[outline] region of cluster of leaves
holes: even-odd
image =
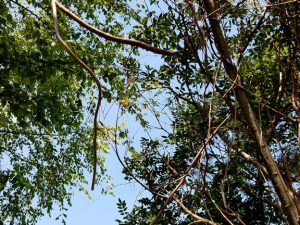
[[[92,126],[88,119],[84,100],[93,89],[91,80],[83,72],[68,56],[56,42],[54,35],[49,1],[24,1],[20,3],[16,1],[1,1],[0,6],[0,104],[0,155],[1,159],[0,170],[0,221],[6,222],[10,224],[35,224],[38,218],[46,213],[50,214],[55,203],[61,210],[60,218],[64,220],[66,210],[71,201],[73,190],[76,186],[87,184],[84,174],[91,171],[91,163],[93,159],[91,150],[92,142]],[[79,36],[71,37],[69,33],[69,39],[75,38],[75,44],[81,57],[86,57],[83,53],[83,44]],[[105,173],[103,157],[98,160],[101,174]],[[61,26],[71,31],[70,24],[61,22]],[[101,133],[98,138],[105,143],[105,136]],[[100,148],[108,147],[101,144]]]

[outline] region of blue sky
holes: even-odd
[[[74,195],[72,200],[72,204],[67,213],[66,225],[80,225],[84,224],[95,225],[116,225],[115,219],[120,218],[116,204],[119,198],[127,202],[129,212],[136,201],[142,190],[138,184],[130,183],[123,179],[122,167],[116,156],[115,152],[111,149],[109,153],[103,155],[107,158],[105,163],[107,170],[107,174],[112,177],[111,183],[115,186],[112,190],[115,196],[109,195],[101,194],[101,183],[99,186],[95,186],[95,191],[90,191],[91,187],[92,173],[86,173],[86,178],[89,183],[85,188],[88,190],[92,197],[92,201],[84,192],[77,191],[79,190],[74,191]],[[52,217],[44,216],[36,225],[62,225],[61,221],[55,219],[60,213],[57,206],[52,213]],[[117,107],[112,107],[108,113],[104,123],[108,125],[114,126],[117,116]],[[137,122],[129,117],[125,117],[122,119],[128,122],[126,128],[128,128],[132,134],[137,132],[135,131],[141,131],[140,127]],[[140,145],[138,141],[143,132],[140,132],[136,139],[136,146]],[[122,157],[124,149],[121,145],[119,151],[120,156]],[[102,106],[105,108],[110,108],[106,106]],[[104,187],[107,183],[103,183]],[[122,123],[122,120],[118,121]]]
[[[90,191],[93,201],[90,200],[83,192],[75,191],[72,201],[72,204],[67,213],[66,225],[81,225],[85,224],[92,225],[116,225],[115,219],[120,218],[116,204],[119,198],[126,201],[129,212],[135,203],[137,203],[137,199],[148,194],[146,190],[145,192],[138,184],[134,183],[129,184],[128,181],[123,180],[122,167],[113,151],[112,151],[106,155],[106,165],[108,174],[112,176],[112,183],[116,186],[113,189],[114,196],[101,194],[101,187],[96,186],[94,191]],[[162,62],[161,57],[145,51],[141,51],[141,57],[139,57],[139,62],[143,65],[147,64],[154,67],[158,67]],[[127,121],[127,127],[131,133],[139,133],[135,137],[135,146],[139,146],[139,140],[145,133],[134,119],[130,118],[125,118]],[[55,208],[52,213],[52,217],[46,216],[42,217],[36,225],[62,225],[61,221],[56,221],[55,219],[59,214],[59,209]],[[105,124],[112,125],[115,123],[117,109],[114,109],[108,113],[109,118],[106,118]],[[86,174],[88,182],[91,182],[91,174]],[[153,118],[149,117],[150,122],[155,124],[156,122]],[[154,135],[155,136],[160,135],[156,131]],[[90,190],[90,183],[87,188]],[[122,150],[120,147],[120,153]]]
[[[69,209],[67,214],[68,216],[66,221],[68,225],[80,225],[84,224],[95,225],[113,225],[117,224],[114,220],[120,217],[116,205],[118,198],[128,201],[129,210],[134,203],[141,189],[138,185],[134,184],[129,184],[124,181],[121,172],[122,169],[120,164],[117,160],[114,154],[110,154],[107,159],[108,171],[113,177],[113,183],[118,186],[113,189],[115,196],[101,194],[101,188],[96,186],[95,190],[90,192],[93,198],[93,201],[90,201],[88,197],[82,192],[76,191],[72,200],[72,205]],[[59,213],[58,209],[54,209],[51,219],[47,216],[43,217],[36,225],[58,225],[63,224],[59,221],[56,221],[55,218]],[[90,176],[88,173],[87,175],[89,178]]]

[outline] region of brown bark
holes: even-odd
[[[283,209],[287,218],[289,224],[298,225],[298,215],[297,208],[289,192],[290,191],[286,185],[281,175],[280,171],[275,162],[272,155],[270,150],[266,139],[264,135],[261,127],[257,120],[247,96],[245,90],[240,87],[237,70],[233,64],[228,46],[223,34],[217,15],[216,5],[214,0],[204,0],[205,9],[207,13],[212,32],[217,50],[221,57],[226,72],[228,76],[231,80],[239,85],[235,86],[234,90],[236,97],[246,121],[249,128],[254,137],[254,140],[257,144],[259,146],[260,152],[263,157],[265,164],[266,169],[267,169],[271,179],[273,185],[281,203]]]
[[[150,45],[141,41],[133,39],[130,39],[118,37],[111,34],[98,29],[91,25],[85,22],[79,17],[77,16],[63,5],[56,0],[55,3],[59,9],[63,11],[66,15],[75,21],[81,26],[101,37],[106,39],[107,40],[122,44],[125,44],[138,47],[157,54],[166,55],[173,55],[177,53],[176,51],[161,49]]]
[[[51,2],[53,19],[54,25],[55,34],[58,41],[73,60],[77,63],[88,72],[88,73],[94,81],[95,82],[98,89],[98,98],[94,116],[93,127],[93,133],[94,131],[93,140],[93,158],[94,156],[93,166],[92,185],[91,190],[94,190],[94,187],[96,182],[96,178],[97,160],[98,162],[97,155],[97,134],[98,124],[97,119],[98,121],[98,115],[101,104],[102,96],[102,86],[100,82],[93,71],[91,70],[89,66],[82,61],[68,46],[61,36],[59,30],[57,15],[56,0],[52,0]]]

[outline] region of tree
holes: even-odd
[[[93,106],[85,100],[92,88],[92,83],[56,43],[53,33],[53,27],[51,17],[48,13],[51,8],[41,9],[44,4],[35,2],[27,2],[31,7],[22,4],[15,1],[1,1],[0,6],[0,37],[0,106],[0,155],[1,159],[0,170],[0,221],[5,221],[11,224],[34,224],[38,218],[46,213],[50,213],[55,203],[60,207],[62,220],[72,195],[73,189],[86,183],[83,171],[91,171],[92,154],[90,150],[92,134],[90,123],[86,117],[89,107],[93,114]],[[103,157],[99,162],[99,166],[104,174]],[[102,148],[105,144],[105,140],[100,137],[103,141]],[[37,6],[41,11],[36,12]]]
[[[151,0],[143,3],[127,1],[91,1],[76,3],[65,1],[60,2],[52,0],[54,27],[58,40],[66,51],[87,73],[94,81],[89,80],[81,73],[73,77],[83,83],[82,90],[93,90],[95,82],[99,92],[97,99],[98,103],[93,107],[93,131],[86,141],[93,139],[94,173],[98,148],[96,138],[105,138],[98,130],[106,130],[106,126],[97,115],[100,103],[119,103],[121,114],[133,115],[149,135],[140,139],[140,147],[134,143],[129,130],[103,132],[110,138],[117,156],[124,167],[123,171],[127,180],[134,180],[151,193],[151,197],[141,198],[131,213],[126,211],[126,202],[121,200],[118,204],[123,219],[117,221],[121,224],[189,224],[193,223],[216,224],[298,224],[300,208],[298,192],[300,131],[299,108],[299,5],[298,1],[216,1],[212,0],[188,1]],[[44,14],[38,30],[45,29],[45,36],[38,40],[54,40],[47,26],[51,27],[49,2],[26,1],[32,6],[21,9],[32,13],[34,7]],[[159,66],[142,65],[139,61],[140,48],[161,55],[161,62]],[[64,49],[48,46],[52,52],[49,57],[61,56]],[[50,116],[52,130],[63,123]],[[53,80],[58,77],[60,62],[52,72]],[[120,146],[126,149],[128,153],[122,159],[119,151]],[[76,127],[67,123],[68,127],[82,129],[82,116]],[[85,164],[77,165],[79,170],[90,166],[88,159]],[[69,68],[74,68],[74,64],[64,55]],[[17,115],[21,111],[19,107],[8,112]],[[11,61],[0,68],[4,70],[10,68]],[[66,86],[61,89],[73,87],[69,81],[65,79]],[[41,122],[35,117],[25,121]],[[18,13],[8,21],[18,20]],[[6,13],[13,12],[3,4]],[[39,65],[42,59],[33,57]],[[47,122],[42,122],[43,127],[48,129]],[[17,118],[22,118],[29,113],[25,112]],[[27,88],[33,92],[36,85]],[[13,121],[7,125],[18,126]],[[77,155],[83,154],[83,146]],[[45,103],[44,107],[54,108]],[[16,137],[8,137],[8,142]],[[51,152],[48,148],[43,153]]]

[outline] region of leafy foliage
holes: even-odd
[[[143,130],[140,135],[140,146],[134,138],[131,127],[106,131],[105,124],[99,128],[99,137],[103,142],[102,149],[106,152],[110,142],[122,164],[125,180],[137,182],[151,194],[147,197],[142,197],[130,212],[124,199],[117,204],[122,219],[116,220],[120,224],[191,224],[195,223],[216,224],[295,224],[294,208],[299,215],[299,121],[300,110],[299,97],[299,1],[171,1],[167,0],[131,1],[91,1],[60,1],[85,21],[102,30],[118,36],[134,38],[159,48],[176,50],[176,54],[157,57],[155,63],[143,62],[146,52],[134,47],[102,39],[70,20],[61,12],[59,16],[59,24],[62,35],[69,45],[96,73],[103,86],[103,101],[119,105],[118,118],[125,116],[134,118]],[[0,113],[1,157],[6,166],[1,165],[0,176],[1,185],[0,203],[4,206],[0,215],[3,221],[22,224],[34,223],[45,212],[50,213],[55,200],[64,210],[66,202],[70,204],[70,192],[66,187],[74,187],[80,182],[86,182],[83,175],[86,169],[90,172],[92,134],[86,112],[93,114],[94,104],[83,101],[88,94],[94,100],[94,84],[54,41],[50,6],[48,1],[25,1],[21,4],[14,1],[2,1],[0,7],[0,55],[0,93],[1,109]],[[99,163],[100,170],[105,171],[102,157]],[[285,205],[288,200],[291,204],[292,211]],[[119,148],[126,150],[123,159]]]
[[[90,163],[92,159],[91,150],[91,142],[92,136],[90,123],[86,119],[83,101],[88,90],[87,85],[91,84],[84,73],[78,68],[58,45],[53,37],[52,22],[47,11],[36,12],[39,8],[23,8],[11,1],[6,2],[2,1],[0,7],[1,11],[0,76],[0,136],[1,142],[0,146],[1,166],[0,171],[1,181],[0,206],[1,204],[0,220],[6,221],[10,224],[34,224],[38,218],[46,213],[50,214],[54,204],[58,204],[61,210],[62,221],[65,215],[66,207],[71,204],[72,189],[81,184],[87,183],[84,175],[84,171],[91,171]],[[103,163],[104,157],[98,161],[103,173],[105,171]]]

